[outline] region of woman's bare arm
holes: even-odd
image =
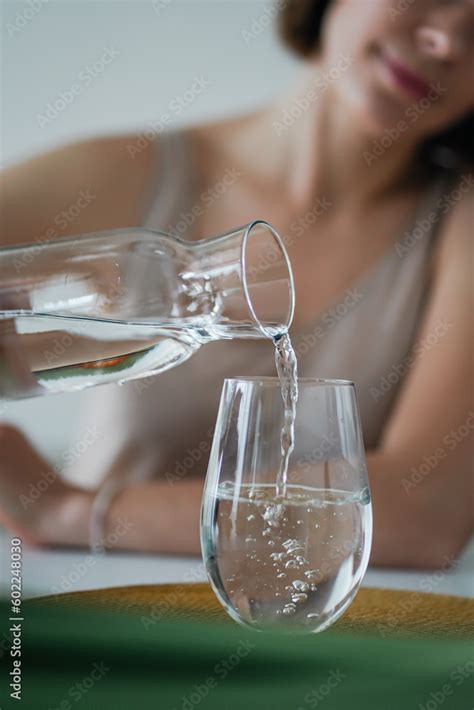
[[[50,241],[57,238],[101,230],[139,225],[140,210],[152,167],[153,155],[150,144],[138,152],[132,150],[136,143],[136,136],[131,136],[91,139],[66,145],[3,170],[0,174],[0,246],[9,246],[22,243]]]
[[[12,425],[0,423],[0,522],[26,542],[42,545],[88,546],[91,509],[96,492],[72,485],[61,477],[46,460],[39,455],[26,437]],[[125,488],[113,499],[106,518],[102,543],[104,547],[176,554],[191,554],[199,552],[199,514],[204,479],[189,479],[172,485],[166,481],[155,481]]]
[[[367,455],[374,507],[374,538],[372,563],[383,565],[433,567],[452,562],[472,533],[473,511],[472,499],[474,438],[473,367],[473,290],[472,285],[473,263],[472,227],[474,220],[474,203],[472,194],[468,194],[455,208],[446,223],[434,264],[433,287],[425,318],[417,340],[418,348],[392,415],[385,429],[379,450]]]

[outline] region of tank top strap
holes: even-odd
[[[150,229],[176,233],[175,226],[179,220],[181,212],[192,202],[192,170],[187,137],[183,131],[170,131],[162,134],[154,140],[152,147],[153,155],[153,164],[152,173],[141,215],[141,225]],[[180,233],[176,235],[185,238],[186,234]]]
[[[427,200],[425,204],[425,219],[429,219],[432,225],[429,236],[428,251],[431,255],[434,252],[440,237],[445,217],[452,207],[452,193],[459,179],[458,174],[451,172],[443,172],[435,178],[432,188],[429,192]]]

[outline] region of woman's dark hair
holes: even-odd
[[[316,52],[320,45],[323,24],[328,8],[333,0],[280,0],[278,23],[279,34],[286,46],[292,50],[299,56],[305,58],[310,56]],[[442,132],[426,140],[420,148],[420,155],[425,165],[436,164],[459,171],[468,164],[472,167],[474,163],[474,111]]]

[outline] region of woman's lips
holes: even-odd
[[[384,55],[382,58],[383,62],[389,73],[394,83],[405,92],[413,96],[418,99],[426,98],[430,94],[431,90],[430,84],[399,61]]]

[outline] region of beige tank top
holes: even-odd
[[[291,335],[298,358],[299,374],[304,377],[349,379],[355,382],[366,449],[375,449],[409,367],[410,353],[423,311],[428,290],[428,264],[441,220],[440,195],[446,187],[444,178],[435,181],[432,189],[421,205],[412,230],[387,251],[343,296],[303,332],[292,329]],[[272,342],[264,341],[222,341],[209,343],[179,367],[147,380],[100,387],[93,392],[94,407],[87,414],[87,423],[96,425],[100,434],[97,444],[92,446],[78,464],[96,482],[111,468],[127,471],[130,478],[165,477],[172,483],[189,474],[204,475],[224,377],[276,375]],[[160,137],[159,175],[154,179],[144,200],[145,205],[142,226],[187,237],[192,229],[186,214],[193,203],[193,182],[185,140],[182,133],[171,132]]]

